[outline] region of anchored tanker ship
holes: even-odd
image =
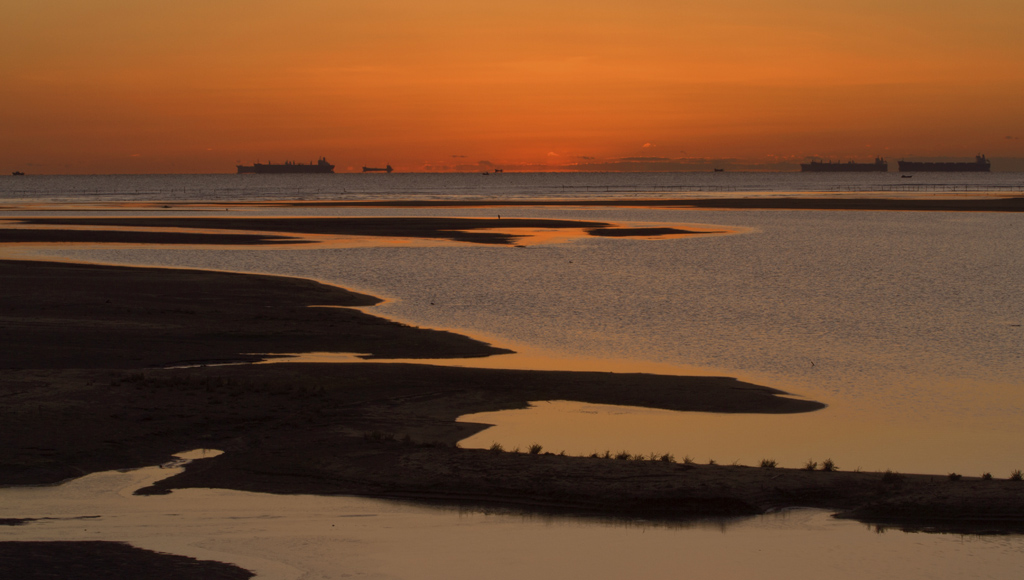
[[[976,156],[975,162],[925,162],[899,161],[899,170],[902,172],[913,172],[917,171],[928,172],[990,172],[991,163],[984,155]]]
[[[266,163],[268,164],[256,163],[250,166],[236,165],[238,174],[246,173],[267,174],[318,173],[333,173],[335,165],[328,163],[323,156],[317,163],[301,164],[288,161],[282,164]]]
[[[882,157],[876,157],[874,163],[858,163],[851,161],[844,163],[823,162],[818,160],[813,160],[809,163],[801,165],[801,172],[884,172],[888,171],[888,165]]]

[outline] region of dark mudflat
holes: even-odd
[[[794,210],[904,211],[950,211],[1019,212],[1024,211],[1024,196],[1017,195],[967,196],[960,198],[931,196],[913,197],[888,197],[823,196],[810,193],[783,197],[732,197],[633,199],[579,199],[483,201],[429,200],[412,200],[344,202],[305,202],[283,203],[277,205],[379,207],[482,207],[577,206],[618,207],[675,208],[758,210],[767,209]]]
[[[0,369],[110,368],[125,369],[217,362],[259,361],[266,357],[256,353],[334,352],[366,353],[368,357],[405,358],[472,357],[508,352],[454,333],[408,327],[346,307],[374,305],[379,299],[307,280],[192,270],[114,267],[52,262],[0,261],[0,294],[3,322],[0,326]]]
[[[41,243],[48,242],[132,243],[247,244],[295,243],[309,240],[289,238],[285,235],[396,237],[429,240],[445,240],[494,245],[512,245],[523,236],[515,234],[516,230],[558,229],[577,230],[583,235],[626,237],[631,236],[659,236],[703,233],[671,228],[616,228],[610,223],[572,220],[505,218],[443,218],[379,217],[285,218],[163,217],[116,217],[112,218],[27,218],[16,221],[19,225],[52,227],[57,226],[73,226],[77,229],[58,229],[0,228],[0,243],[27,242]],[[248,230],[279,234],[274,236],[166,231],[130,231],[78,229],[90,227],[170,228],[204,230]],[[486,231],[499,228],[502,232]]]
[[[204,561],[182,556],[152,552],[116,542],[91,541],[87,542],[0,542],[0,578],[15,580],[45,580],[60,579],[93,580],[129,579],[164,580],[246,580],[255,576],[251,572],[231,565],[212,561]]]
[[[0,388],[0,484],[48,483],[94,471],[157,464],[179,451],[200,447],[224,449],[225,455],[196,462],[183,473],[144,490],[156,494],[183,487],[217,487],[279,493],[344,493],[470,504],[497,504],[528,509],[663,518],[756,513],[781,506],[811,506],[842,510],[859,519],[923,526],[943,521],[946,529],[977,530],[976,523],[1018,530],[1024,522],[1024,483],[911,475],[888,480],[878,473],[826,472],[485,451],[459,449],[454,444],[485,426],[453,422],[466,413],[522,407],[529,401],[558,399],[712,412],[783,413],[815,411],[822,404],[785,396],[780,391],[721,377],[674,377],[640,374],[516,371],[382,363],[246,365],[171,369],[148,368],[197,357],[235,359],[247,353],[285,350],[366,352],[376,356],[483,356],[501,350],[458,335],[403,326],[343,307],[375,303],[374,298],[304,280],[195,271],[103,267],[73,264],[0,262],[5,323]],[[313,304],[331,304],[339,308],[309,308]]]

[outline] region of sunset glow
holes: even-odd
[[[329,159],[341,172],[390,163],[397,171],[556,170],[680,170],[725,160],[738,169],[789,169],[809,157],[867,160],[876,157],[971,157],[982,152],[1006,169],[1024,155],[1024,36],[1024,5],[1018,0],[992,0],[986,3],[905,1],[832,4],[797,0],[692,2],[646,1],[629,5],[613,1],[484,3],[453,0],[426,3],[401,0],[356,3],[319,0],[144,3],[117,0],[40,0],[6,5],[0,31],[0,170],[39,173],[232,173],[237,162]]]

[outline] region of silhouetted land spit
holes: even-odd
[[[755,197],[679,198],[637,199],[632,198],[614,199],[578,199],[478,201],[436,200],[385,200],[338,202],[270,202],[271,205],[288,205],[378,207],[478,207],[581,206],[648,207],[675,208],[726,209],[848,210],[911,211],[962,211],[1017,212],[1024,211],[1024,196],[995,195],[983,197],[973,196],[959,198],[930,196],[910,197],[872,197],[864,198],[840,196],[817,197],[811,194],[792,197],[761,196]]]
[[[0,226],[0,243],[74,243],[79,242],[98,243],[145,244],[186,244],[253,245],[303,243],[304,240],[279,236],[263,235],[139,231],[44,229],[5,229]]]
[[[657,236],[700,233],[673,228],[614,228],[614,224],[587,221],[542,219],[411,218],[407,217],[385,218],[368,217],[350,218],[196,218],[131,217],[127,218],[28,218],[19,220],[20,225],[43,226],[170,228],[265,231],[280,235],[272,236],[267,235],[152,231],[125,231],[109,230],[0,228],[0,242],[107,242],[181,244],[257,244],[302,242],[306,240],[285,237],[280,234],[388,237],[448,240],[484,244],[511,245],[520,237],[513,232],[518,229],[566,229],[597,236]],[[488,229],[512,230],[512,233],[481,231]]]
[[[879,473],[830,472],[506,453],[455,448],[455,443],[485,427],[453,421],[462,414],[522,407],[532,400],[565,400],[714,412],[790,413],[821,409],[821,403],[783,396],[780,391],[721,377],[678,377],[637,374],[517,371],[384,363],[246,365],[192,368],[151,368],[205,356],[237,361],[244,353],[340,350],[380,356],[481,356],[502,350],[452,333],[407,327],[344,307],[375,303],[375,298],[304,280],[195,271],[0,261],[5,314],[0,380],[0,484],[47,483],[99,470],[158,464],[185,448],[222,448],[226,454],[194,463],[183,473],[145,490],[151,494],[184,487],[216,487],[278,493],[354,494],[448,502],[461,505],[496,504],[526,509],[670,519],[695,516],[755,514],[780,506],[811,506],[842,510],[862,520],[930,526],[937,520],[950,529],[1020,529],[1024,518],[1024,489],[1019,482],[909,474],[887,484]]]
[[[82,580],[136,579],[157,580],[246,580],[253,577],[253,573],[231,565],[212,561],[203,561],[183,556],[156,553],[116,542],[89,541],[85,542],[0,542],[0,572],[3,578],[22,580],[48,580],[58,578]]]
[[[0,368],[55,369],[97,368],[126,369],[215,362],[252,362],[266,358],[248,353],[347,352],[364,353],[369,357],[402,358],[473,357],[510,352],[451,332],[412,328],[349,308],[332,308],[328,306],[371,306],[380,299],[303,279],[190,270],[115,267],[49,262],[0,261],[0,277],[3,281],[4,324],[0,326]]]

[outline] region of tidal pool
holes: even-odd
[[[256,572],[259,580],[328,579],[358,577],[377,579],[501,579],[586,577],[596,580],[629,578],[748,579],[833,578],[958,579],[968,577],[1017,578],[1024,574],[1024,536],[973,536],[909,533],[835,519],[822,510],[794,509],[757,517],[657,524],[646,521],[540,516],[435,507],[345,496],[273,495],[210,489],[179,490],[163,496],[134,496],[131,492],[186,468],[184,461],[159,467],[96,473],[55,486],[0,488],[0,518],[37,518],[21,526],[0,526],[0,541],[124,541],[141,548],[231,563]],[[199,458],[213,454],[199,450],[185,456]]]

